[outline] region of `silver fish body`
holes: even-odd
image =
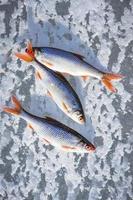
[[[71,52],[69,52],[59,49],[48,47],[34,47],[34,54],[36,59],[40,62],[53,70],[58,72],[72,74],[70,75],[77,76],[91,76],[96,78],[101,79],[104,73],[95,68],[83,60],[82,56],[76,54]]]
[[[83,109],[80,101],[77,94],[76,93],[68,82],[64,77],[59,74],[56,73],[50,69],[49,69],[40,63],[36,61],[33,64],[33,65],[41,75],[41,78],[40,83],[46,88],[48,92],[52,97],[52,98],[62,111],[75,121],[81,124],[83,124],[85,120]]]
[[[27,121],[27,123],[31,125],[41,139],[44,139],[47,143],[52,145],[56,147],[65,151],[74,152],[80,152],[87,153],[91,151],[94,151],[95,149],[94,145],[92,144],[86,139],[78,133],[72,129],[60,123],[53,119],[49,118],[48,117],[44,118],[37,117],[29,113],[23,109],[22,110],[20,114],[20,117]]]
[[[57,72],[66,73],[75,76],[82,76],[83,79],[86,80],[88,76],[94,77],[97,78],[103,83],[106,88],[112,92],[117,92],[117,89],[113,86],[112,81],[119,80],[123,78],[124,77],[120,74],[116,74],[111,72],[104,72],[97,69],[93,66],[87,63],[84,59],[84,57],[75,53],[69,52],[59,49],[48,47],[32,47],[33,46],[30,42],[25,50],[25,54],[19,53],[19,52],[15,54],[17,57],[28,62],[37,61],[41,63],[52,70]]]

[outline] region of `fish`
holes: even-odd
[[[93,77],[99,79],[109,91],[114,92],[114,93],[118,91],[117,90],[113,85],[111,81],[119,80],[123,78],[123,77],[121,74],[109,73],[99,70],[90,64],[85,61],[85,57],[76,53],[70,52],[60,49],[49,47],[32,47],[32,44],[29,44],[26,50],[27,56],[28,54],[28,58],[27,60],[35,59],[49,68],[57,72],[58,72],[71,75],[74,76],[82,76],[84,81],[88,79],[88,77]]]
[[[31,61],[36,70],[36,75],[37,79],[43,87],[45,87],[47,91],[47,95],[51,97],[52,99],[63,112],[73,120],[78,123],[82,125],[85,123],[85,117],[81,102],[78,96],[72,87],[69,83],[62,75],[57,73],[41,64],[41,63],[34,59],[35,60]],[[19,57],[17,52],[16,55],[19,59],[21,54],[21,59],[27,61],[27,59],[28,55],[24,55],[19,53]]]
[[[60,150],[68,152],[87,153],[94,152],[96,149],[96,147],[84,137],[80,134],[74,130],[59,122],[49,117],[39,117],[32,114],[25,110],[22,106],[20,102],[16,97],[17,96],[12,96],[11,98],[12,104],[13,105],[9,107],[7,106],[3,106],[2,108],[4,112],[12,114],[19,117],[20,118],[24,119],[29,127],[36,132],[40,140],[45,142],[46,146],[50,144],[56,148]]]

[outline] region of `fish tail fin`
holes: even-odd
[[[29,54],[34,60],[35,56],[33,48],[32,43],[30,40],[27,44],[27,46],[26,50],[25,50],[27,54]]]
[[[32,62],[35,58],[34,51],[32,45],[32,43],[30,42],[28,42],[27,47],[25,50],[25,53],[18,53],[20,52],[15,53],[16,57],[18,57],[18,58],[27,62]]]
[[[15,56],[18,58],[27,62],[32,62],[33,60],[33,58],[26,53],[21,53],[17,52],[16,54],[15,52]]]
[[[123,78],[123,76],[119,74],[115,74],[107,73],[109,74],[104,74],[102,78],[102,82],[105,86],[106,88],[110,90],[110,91],[115,93],[116,91],[117,93],[117,90],[113,85],[111,82],[113,80],[119,80]]]
[[[13,105],[14,103],[14,108],[7,107],[3,107],[3,111],[9,113],[16,115],[19,115],[20,114],[22,109],[21,106],[20,102],[18,100],[15,96],[12,96],[11,98]]]
[[[108,90],[109,90],[114,93],[118,92],[117,91],[117,90],[113,85],[108,79],[104,79],[103,77],[102,82]]]
[[[107,73],[109,74],[104,74],[103,77],[105,79],[107,79],[111,81],[114,80],[119,80],[123,78],[123,76],[119,74]]]

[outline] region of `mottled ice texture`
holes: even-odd
[[[133,200],[133,195],[132,191],[133,183],[133,154],[132,150],[133,138],[133,105],[132,101],[133,87],[133,0],[65,0],[34,0],[30,1],[18,0],[1,0],[0,5],[0,61],[1,65],[0,70],[0,105],[10,105],[10,98],[12,94],[16,94],[27,110],[40,116],[48,115],[61,121],[79,132],[85,136],[97,146],[97,152],[89,155],[85,154],[67,153],[59,151],[51,146],[47,146],[41,142],[35,133],[32,133],[31,129],[27,128],[25,121],[5,113],[1,111],[0,126],[0,200],[108,200]],[[112,94],[106,90],[98,80],[91,78],[85,83],[79,78],[67,77],[70,82],[77,92],[80,98],[84,108],[87,121],[86,126],[80,126],[64,115],[50,98],[45,96],[45,92],[37,82],[34,75],[35,71],[31,64],[25,63],[16,59],[14,52],[19,50],[23,50],[28,39],[32,40],[34,46],[48,46],[57,47],[79,53],[86,56],[87,60],[98,68],[102,68],[124,74],[125,78],[121,81],[115,84],[118,90],[118,94]]]

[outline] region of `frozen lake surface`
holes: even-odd
[[[25,108],[36,115],[42,116],[47,115],[56,119],[78,131],[96,145],[97,148],[96,152],[88,155],[84,154],[68,153],[62,152],[50,146],[43,144],[32,130],[28,128],[25,121],[0,111],[0,152],[1,156],[0,163],[0,200],[109,200],[133,200],[133,153],[132,149],[133,145],[133,105],[132,101],[133,89],[133,0],[88,0],[63,0],[44,0],[22,1],[16,0],[12,1],[2,0],[0,4],[0,60],[1,65],[0,70],[0,105],[10,105],[10,98],[13,93],[22,101]],[[115,94],[110,94],[98,80],[90,78],[85,82],[80,78],[75,78],[68,75],[67,78],[79,96],[83,105],[86,117],[86,124],[83,126],[77,124],[67,117],[55,104],[50,98],[46,96],[46,92],[34,77],[35,71],[34,67],[30,64],[17,60],[14,54],[18,50],[23,51],[28,39],[32,40],[33,46],[50,46],[76,52],[86,57],[87,61],[99,69],[109,70],[114,72],[123,74],[125,77],[122,81],[113,83],[119,91]]]

